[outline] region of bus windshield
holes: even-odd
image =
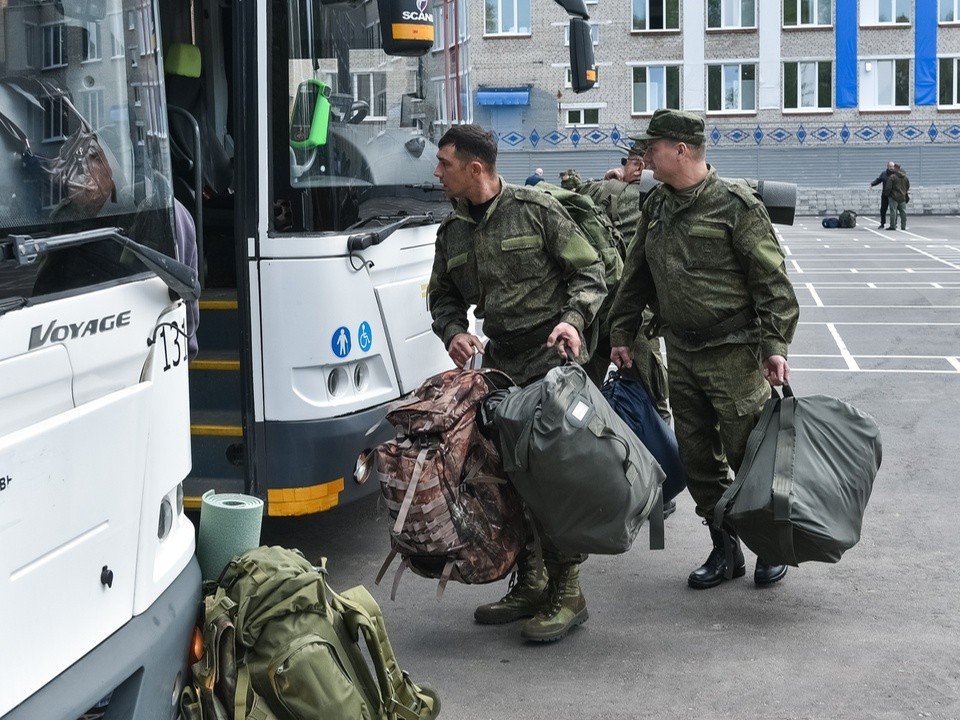
[[[272,129],[274,232],[342,231],[359,222],[378,217],[394,219],[405,214],[436,213],[439,221],[451,206],[434,175],[439,127],[435,104],[424,97],[425,72],[422,58],[388,56],[381,50],[379,21],[375,1],[329,4],[315,0],[276,0],[273,4],[273,35],[272,100],[274,108]]]
[[[73,233],[107,226],[120,227],[128,237],[155,249],[173,255],[172,197],[156,40],[157,35],[150,6],[136,0],[105,0],[101,3],[73,0],[4,3],[0,11],[0,34],[5,40],[5,50],[0,58],[0,146],[3,150],[0,174],[0,237],[16,233],[49,234]],[[92,285],[145,271],[142,265],[109,240],[52,253],[37,265],[24,268],[0,267],[0,286],[13,295],[31,297]]]

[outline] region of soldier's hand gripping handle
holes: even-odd
[[[787,384],[789,380],[789,366],[786,359],[780,355],[773,355],[763,360],[763,373],[766,380],[773,386],[781,386]]]
[[[627,368],[631,368],[633,365],[633,359],[629,347],[625,346],[616,346],[611,349],[610,359],[618,369]]]
[[[568,359],[568,351],[573,360],[579,357],[581,345],[579,331],[572,325],[565,322],[560,322],[555,327],[549,336],[546,343],[548,347],[557,347],[558,354],[564,359]]]
[[[483,354],[484,350],[483,344],[479,337],[465,332],[459,333],[453,337],[448,348],[448,354],[457,367],[461,368],[465,367],[466,363],[477,353]]]

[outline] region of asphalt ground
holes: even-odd
[[[792,386],[797,395],[829,394],[847,401],[876,418],[883,436],[883,462],[864,520],[861,541],[836,564],[806,563],[771,588],[759,589],[752,583],[753,555],[747,551],[748,575],[705,592],[688,589],[685,576],[707,556],[710,541],[687,494],[678,499],[678,511],[666,521],[666,550],[650,551],[644,529],[627,555],[590,557],[581,576],[591,618],[558,644],[532,645],[519,638],[519,624],[480,627],[471,619],[475,605],[501,597],[507,582],[486,586],[450,585],[438,602],[435,582],[406,573],[392,602],[388,580],[376,587],[373,580],[388,550],[389,516],[374,498],[312,518],[265,520],[263,542],[301,548],[308,558],[329,557],[330,582],[339,589],[365,583],[382,605],[398,660],[415,680],[432,682],[442,696],[444,718],[547,718],[852,719],[960,718],[960,514],[957,441],[960,391],[960,217],[909,217],[907,231],[877,230],[878,218],[860,217],[855,229],[823,229],[818,218],[799,218],[794,226],[778,228],[803,312],[791,352]]]

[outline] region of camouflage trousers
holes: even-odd
[[[748,438],[766,401],[771,396],[771,388],[763,376],[757,347],[746,345],[728,345],[687,352],[667,342],[668,372],[672,407],[680,457],[687,474],[687,486],[696,504],[696,513],[710,521],[713,516],[714,507],[732,481],[731,471],[736,472],[743,460]]]

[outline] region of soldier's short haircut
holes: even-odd
[[[497,143],[492,133],[476,124],[452,125],[439,140],[438,147],[453,146],[457,155],[462,159],[477,160],[490,169],[495,168],[497,156]]]

